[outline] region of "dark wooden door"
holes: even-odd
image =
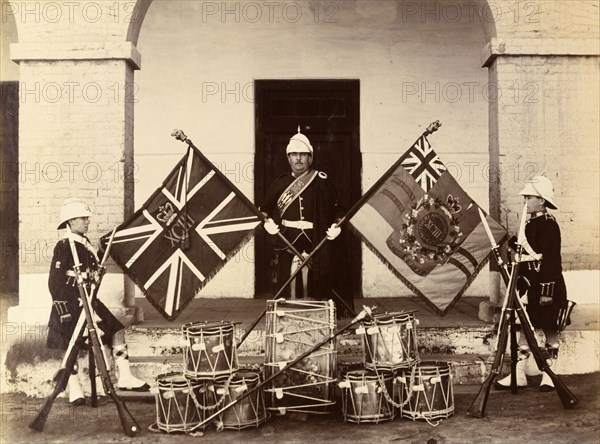
[[[0,294],[14,293],[18,292],[18,267],[19,263],[18,250],[18,150],[19,106],[19,81],[0,82],[0,92],[2,107],[2,114],[0,120],[0,184],[0,243],[2,250],[2,254],[0,270]]]
[[[255,163],[255,200],[259,203],[273,179],[290,170],[285,151],[290,138],[297,132],[298,126],[309,139],[315,151],[313,167],[328,174],[329,178],[337,190],[341,201],[347,210],[361,197],[361,163],[359,129],[359,80],[256,80],[255,85],[255,116],[256,140]],[[271,274],[270,259],[273,239],[264,234],[264,230],[257,230],[256,243],[256,295],[267,294],[273,289],[270,283]],[[353,235],[346,231],[345,235],[354,298],[360,297],[361,285],[361,242]]]

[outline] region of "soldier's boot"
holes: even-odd
[[[117,386],[120,390],[143,391],[147,391],[151,388],[147,383],[133,376],[130,369],[128,350],[126,344],[122,344],[114,347],[113,351],[116,365],[118,370],[118,379]]]
[[[552,380],[546,372],[542,372],[542,379],[539,388],[539,392],[550,392],[555,389],[554,384]],[[558,356],[559,344],[550,344],[546,343],[546,349],[548,353],[549,357],[547,360],[549,366],[551,367],[555,363]]]
[[[80,406],[85,405],[85,400],[83,391],[77,375],[78,371],[76,366],[72,372],[69,378],[68,382],[68,386],[69,402],[74,406]]]
[[[527,362],[527,358],[530,356],[530,351],[528,347],[522,347],[520,346],[518,350],[518,360],[516,366],[516,379],[517,387],[526,387],[528,383],[525,371]],[[511,373],[502,379],[495,382],[494,386],[496,390],[510,390],[511,378]]]

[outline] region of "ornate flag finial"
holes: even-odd
[[[301,133],[301,129],[299,124],[298,127],[298,133]]]

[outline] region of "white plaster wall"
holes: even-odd
[[[429,138],[444,161],[453,165],[464,188],[485,208],[488,201],[486,170],[488,155],[488,121],[487,70],[481,68],[479,54],[485,42],[482,28],[476,18],[465,13],[458,19],[447,14],[429,15],[425,21],[419,14],[408,16],[391,1],[323,2],[317,4],[308,2],[280,3],[269,8],[265,3],[252,2],[254,10],[240,2],[223,3],[182,1],[154,1],[147,14],[137,43],[143,59],[142,70],[136,73],[135,117],[136,209],[141,205],[184,152],[185,146],[169,136],[174,128],[183,129],[213,162],[217,163],[252,200],[253,189],[252,166],[254,151],[254,109],[252,83],[255,79],[360,79],[360,140],[363,157],[363,192],[410,146],[432,120],[439,119],[444,126]],[[202,290],[201,296],[252,296],[254,289],[252,249],[245,248],[243,258],[236,257]],[[404,285],[387,270],[374,255],[365,251],[363,258],[363,291],[366,296],[390,296],[407,294]],[[471,287],[471,294],[488,294],[487,268]]]

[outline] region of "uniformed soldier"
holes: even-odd
[[[49,289],[53,300],[53,304],[48,324],[49,328],[47,343],[48,348],[63,350],[67,349],[83,307],[80,301],[80,296],[74,269],[74,261],[69,240],[73,240],[81,265],[80,269],[89,294],[92,294],[92,287],[98,277],[100,259],[103,255],[103,251],[98,252],[91,244],[86,235],[92,214],[87,205],[77,199],[69,199],[63,204],[60,214],[60,222],[57,229],[67,229],[64,237],[55,245],[49,276]],[[145,391],[150,389],[149,385],[133,376],[130,371],[127,347],[124,338],[124,326],[98,298],[92,300],[92,308],[98,321],[98,326],[101,331],[101,340],[109,346],[112,342],[114,356],[118,371],[118,380],[117,387],[122,390]],[[85,405],[85,399],[77,375],[76,367],[68,382],[69,400],[74,405]],[[98,393],[102,394],[102,384],[98,383]]]
[[[566,287],[562,272],[560,229],[554,216],[548,213],[548,209],[557,210],[554,195],[554,189],[550,180],[544,176],[535,176],[523,189],[520,193],[524,198],[529,216],[525,228],[525,240],[522,244],[522,253],[519,279],[526,283],[526,301],[527,313],[534,328],[542,330],[545,336],[546,348],[552,360],[557,358],[559,346],[559,332],[570,323]],[[519,334],[519,360],[516,368],[517,386],[527,386],[525,370],[527,357],[531,354],[524,334]],[[543,373],[539,391],[550,391],[554,389],[553,382],[547,374]],[[496,388],[500,390],[510,389],[510,374],[507,377],[496,382]],[[515,243],[515,237],[511,242]]]
[[[293,246],[306,257],[325,236],[331,241],[335,240],[341,233],[341,228],[335,224],[343,217],[343,209],[338,200],[336,191],[325,173],[311,168],[314,150],[309,140],[298,128],[298,133],[291,138],[286,149],[287,159],[292,171],[278,177],[267,190],[261,209],[269,216],[264,225],[266,231],[273,235],[280,231]],[[304,267],[291,284],[281,295],[293,298],[308,297],[325,300],[330,299],[335,273],[344,272],[344,265],[338,258],[333,242],[328,242],[313,257],[310,264]],[[289,279],[290,274],[299,266],[301,260],[282,244],[281,245],[275,249],[274,293]]]

